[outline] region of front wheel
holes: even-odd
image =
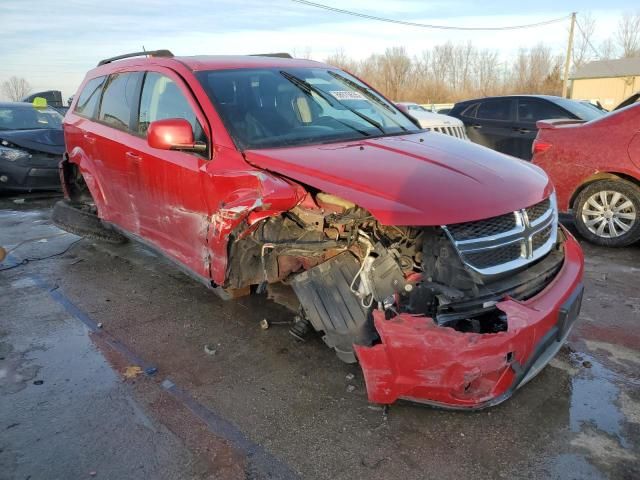
[[[592,183],[582,190],[575,202],[573,211],[576,228],[584,238],[593,243],[604,246],[613,247],[621,247],[629,245],[640,239],[640,187],[628,181],[620,179],[621,180],[603,180]]]
[[[128,239],[107,225],[103,224],[99,217],[92,210],[89,206],[71,202],[66,200],[61,200],[54,205],[51,217],[54,224],[61,229],[79,236],[83,237],[115,244],[125,243]]]

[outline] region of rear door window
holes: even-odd
[[[476,119],[492,120],[507,121],[511,120],[511,111],[512,99],[501,99],[499,100],[491,100],[483,102],[480,104],[477,110]]]
[[[186,119],[192,126],[195,141],[206,141],[203,129],[198,121],[195,113],[179,86],[170,77],[154,72],[147,72],[142,90],[138,120],[137,131],[141,135],[146,136],[149,125],[152,121],[174,118]]]
[[[99,117],[100,121],[120,130],[128,130],[131,128],[132,116],[136,107],[136,93],[138,90],[138,83],[142,75],[140,72],[124,72],[110,75],[109,79],[104,89],[100,108]]]
[[[539,120],[551,119],[568,118],[571,116],[562,109],[548,102],[538,100],[520,99],[518,101],[518,121],[526,123],[534,123]]]
[[[80,94],[74,110],[75,113],[90,118],[95,117],[97,108],[101,95],[103,86],[107,76],[103,76],[92,79],[88,81]]]

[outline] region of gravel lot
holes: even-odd
[[[583,243],[587,260],[583,312],[567,344],[549,367],[505,404],[477,413],[450,412],[404,403],[393,405],[387,412],[368,403],[359,367],[342,363],[316,338],[300,345],[286,331],[291,312],[264,297],[249,297],[226,303],[158,257],[138,245],[108,246],[64,234],[49,223],[48,215],[55,198],[35,195],[15,204],[16,197],[0,197],[0,245],[11,247],[25,240],[44,239],[19,246],[0,267],[7,268],[23,259],[66,253],[0,272],[0,479],[140,478],[169,479],[197,478],[422,479],[497,478],[640,479],[640,244],[623,250],[607,250]],[[265,331],[258,325],[264,317],[274,324]]]

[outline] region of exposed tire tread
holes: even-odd
[[[640,213],[640,187],[633,183],[623,179],[617,180],[602,180],[591,183],[582,190],[577,197],[573,205],[573,209],[574,223],[580,235],[590,242],[601,246],[610,247],[626,247],[640,240],[640,219],[636,221],[631,230],[623,235],[615,238],[602,238],[592,233],[582,222],[582,208],[589,197],[598,192],[604,190],[618,191],[628,197],[635,204],[636,212]]]
[[[64,200],[56,203],[54,206],[51,217],[53,223],[60,228],[76,235],[95,240],[116,244],[121,244],[126,242],[127,238],[112,228],[103,224],[99,217],[92,213],[82,209],[78,206],[68,201]]]

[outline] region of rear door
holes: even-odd
[[[110,213],[104,198],[101,186],[103,182],[103,172],[95,165],[98,154],[96,147],[97,138],[96,133],[96,118],[104,84],[108,76],[100,76],[87,81],[78,95],[77,100],[72,111],[66,115],[63,126],[65,141],[65,149],[71,162],[76,163],[80,167],[98,208],[100,216],[106,220],[110,219]]]
[[[199,106],[184,81],[173,71],[160,67],[154,67],[154,71],[147,71],[144,77],[135,125],[135,134],[129,143],[125,153],[131,162],[128,172],[128,184],[136,199],[135,209],[141,235],[148,241],[158,247],[170,257],[184,264],[201,277],[210,278],[208,253],[206,238],[210,209],[203,191],[204,166],[209,160],[209,151],[201,153],[154,149],[147,144],[147,129],[152,121],[171,118],[183,118],[191,122],[195,140],[210,144],[208,135],[204,129],[207,124]]]
[[[107,214],[105,219],[128,231],[136,233],[139,229],[135,210],[137,203],[134,193],[129,189],[128,180],[130,161],[128,154],[128,143],[132,137],[131,130],[135,112],[135,107],[143,73],[132,71],[121,71],[110,75],[105,83],[96,119],[93,123],[88,141],[93,142],[95,146],[94,163],[102,178],[101,185],[104,196]]]
[[[530,98],[518,98],[517,103],[517,113],[515,125],[513,126],[514,138],[513,142],[514,156],[527,160],[531,160],[532,156],[532,145],[537,133],[536,121],[542,120],[564,118],[576,118],[551,102],[542,99]]]
[[[467,132],[470,140],[503,153],[514,155],[514,151],[512,143],[513,131],[513,126],[515,114],[515,100],[508,98],[498,98],[481,101],[477,106],[463,112],[465,124],[467,124]]]

